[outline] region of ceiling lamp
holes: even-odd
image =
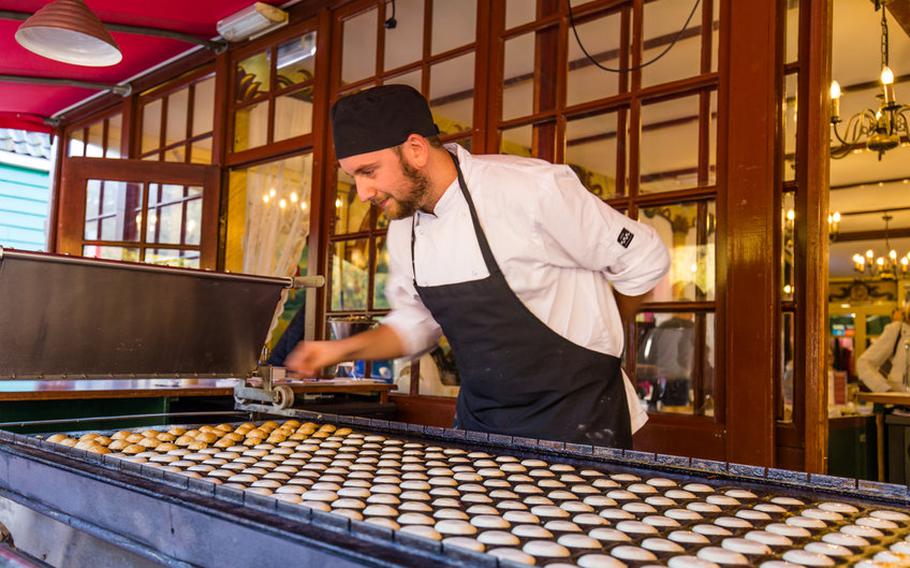
[[[894,217],[886,213],[882,216],[885,223],[885,244],[886,256],[880,256],[876,258],[873,250],[869,249],[863,254],[855,254],[852,259],[855,271],[866,276],[888,280],[895,280],[899,276],[906,275],[910,269],[910,254],[899,257],[897,251],[891,247],[888,236],[889,221]]]
[[[288,24],[288,13],[280,8],[261,2],[255,3],[217,22],[216,29],[223,38],[231,42],[237,42],[253,38]]]
[[[831,150],[830,154],[832,158],[839,159],[848,155],[858,146],[864,145],[870,150],[877,152],[879,161],[885,152],[899,146],[903,139],[908,138],[908,121],[904,114],[910,107],[902,105],[896,101],[893,87],[894,74],[889,65],[889,38],[885,5],[891,0],[874,0],[875,10],[882,10],[881,33],[881,70],[880,79],[882,91],[875,97],[879,99],[877,110],[865,109],[846,120],[843,137],[837,125],[842,122],[840,115],[840,105],[841,89],[838,81],[832,81],[830,92],[832,107],[831,121],[834,136],[841,145]]]
[[[96,15],[80,0],[55,0],[42,8],[21,24],[15,35],[17,42],[29,51],[53,60],[81,66],[100,67],[115,65],[122,60],[122,54],[113,38]]]

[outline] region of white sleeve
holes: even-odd
[[[554,173],[551,178],[542,180],[537,202],[538,231],[550,257],[561,265],[578,266],[595,271],[601,271],[616,291],[624,295],[635,296],[647,293],[656,286],[669,270],[670,264],[669,252],[657,233],[651,227],[631,219],[615,210],[588,191],[568,166],[560,166],[553,169]]]
[[[390,223],[386,245],[388,249],[390,261],[389,272],[385,293],[391,307],[392,311],[383,318],[382,324],[391,327],[397,334],[404,344],[406,356],[412,358],[418,356],[432,348],[442,336],[441,328],[421,300],[413,284],[413,271],[411,261],[410,238],[410,219]]]
[[[879,370],[884,363],[891,357],[901,329],[901,323],[893,322],[885,327],[882,333],[864,352],[857,361],[856,370],[861,381],[873,392],[884,392],[889,391],[891,387],[887,379]]]

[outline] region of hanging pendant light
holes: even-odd
[[[25,48],[41,56],[57,61],[81,66],[100,67],[115,65],[122,60],[122,53],[114,40],[101,21],[85,4],[82,0],[55,0],[42,8],[21,24],[15,35],[17,42]]]

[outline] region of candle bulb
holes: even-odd
[[[893,71],[886,65],[884,65],[881,74],[881,81],[883,86],[884,102],[886,106],[894,100],[892,88],[893,90],[894,76]]]
[[[840,111],[840,105],[841,89],[839,83],[835,80],[831,82],[830,92],[830,96],[832,103],[832,119],[839,119]]]

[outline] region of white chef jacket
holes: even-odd
[[[857,361],[856,370],[861,381],[873,392],[900,391],[906,390],[904,380],[905,374],[910,373],[910,360],[908,360],[908,351],[910,351],[910,325],[902,322],[892,322],[885,327],[882,333],[864,352]],[[887,378],[881,373],[880,367],[891,358],[891,369]]]
[[[623,328],[612,288],[629,297],[649,292],[670,269],[667,248],[653,229],[618,212],[585,189],[569,166],[555,165],[541,160],[503,155],[473,156],[459,145],[446,145],[457,157],[481,224],[493,254],[509,286],[525,306],[548,327],[577,345],[620,358],[623,351]],[[436,286],[483,279],[489,276],[472,224],[469,208],[456,179],[437,202],[433,214],[417,211],[414,248],[418,286]],[[413,284],[411,253],[412,217],[390,222],[387,239],[390,264],[385,293],[393,310],[382,320],[402,338],[407,356],[415,356],[433,347],[443,332],[421,300]],[[647,419],[628,377],[624,379],[634,432]]]

